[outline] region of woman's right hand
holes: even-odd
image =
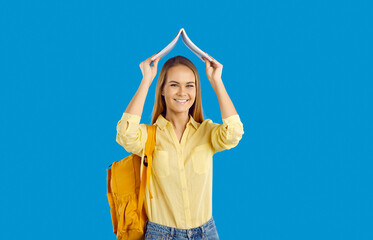
[[[149,86],[150,86],[157,73],[157,66],[160,59],[160,57],[157,58],[153,61],[150,59],[155,55],[153,55],[147,59],[139,64],[143,77],[143,79],[149,82]],[[150,66],[152,62],[154,63],[152,67]]]

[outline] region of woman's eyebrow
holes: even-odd
[[[169,83],[175,82],[173,83],[180,83],[176,81],[170,81]],[[187,82],[187,84],[192,83],[194,84],[196,82]]]

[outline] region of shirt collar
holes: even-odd
[[[171,122],[170,122],[161,115],[163,114],[160,114],[157,119],[156,121],[156,125],[160,127],[162,129],[164,129],[167,125],[168,124],[172,125],[171,124]],[[196,129],[198,128],[198,122],[195,121],[191,114],[189,114],[190,119],[189,120],[187,124],[187,127],[189,123],[190,124]]]

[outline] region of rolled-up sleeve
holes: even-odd
[[[127,152],[133,153],[141,157],[144,149],[147,137],[147,129],[145,124],[140,124],[141,117],[137,115],[124,112],[120,120],[117,125],[117,131],[116,140],[120,145],[124,147]]]
[[[223,119],[223,124],[211,123],[210,124],[212,128],[211,133],[211,141],[214,152],[217,152],[232,148],[238,145],[238,144],[241,139],[243,134],[244,134],[243,125],[238,114],[228,117]]]

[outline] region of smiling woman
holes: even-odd
[[[194,119],[198,122],[203,122],[203,117],[201,95],[199,74],[193,63],[188,59],[182,56],[177,56],[168,60],[164,65],[159,75],[155,97],[155,101],[153,113],[152,123],[155,123],[159,114],[161,114],[172,123],[175,128],[181,131],[188,121],[189,119],[188,114],[191,114]]]
[[[194,72],[187,67],[183,65],[179,65],[173,67],[168,70],[166,81],[162,90],[162,96],[165,102],[167,107],[166,112],[166,119],[170,119],[171,122],[176,129],[180,129],[180,124],[186,123],[188,119],[181,119],[185,116],[188,117],[189,110],[193,106],[196,96],[195,81]],[[181,123],[180,120],[185,120]],[[171,79],[177,79],[175,80],[169,80]]]
[[[223,124],[214,123],[209,119],[204,120],[203,116],[200,83],[200,79],[196,68],[190,60],[182,56],[176,56],[166,61],[161,70],[157,84],[153,111],[152,124],[156,126],[156,141],[153,156],[153,165],[148,188],[152,191],[153,198],[150,198],[148,191],[145,192],[144,204],[148,220],[145,228],[145,240],[158,239],[219,239],[212,213],[212,174],[213,154],[237,146],[244,132],[242,123],[224,87],[221,78],[222,65],[214,59],[210,62],[206,60],[206,71],[208,78],[218,97],[222,116]],[[156,74],[159,57],[155,60],[152,68],[150,57],[139,65],[144,76],[139,88],[117,125],[117,142],[129,152],[142,156],[147,138],[147,129],[145,124],[140,124],[141,115],[148,90]]]

